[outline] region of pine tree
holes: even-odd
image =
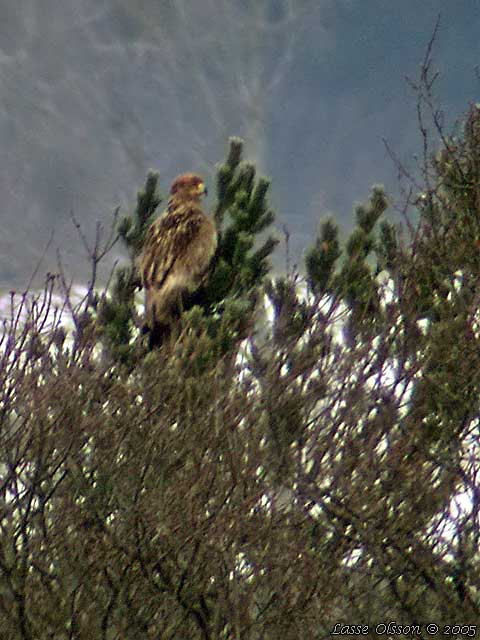
[[[206,331],[211,339],[210,348],[218,355],[227,351],[247,334],[251,327],[261,285],[270,268],[269,258],[278,241],[271,236],[262,239],[262,235],[272,224],[274,215],[267,202],[268,180],[256,177],[256,170],[253,164],[242,161],[243,141],[232,137],[226,161],[218,167],[216,179],[217,202],[213,211],[218,230],[218,247],[207,282],[182,302],[186,322],[194,328],[194,333]],[[100,307],[99,319],[103,332],[103,339],[113,357],[123,362],[131,361],[137,351],[133,344],[136,324],[135,293],[140,284],[135,268],[135,259],[139,255],[147,230],[157,214],[162,199],[158,194],[158,174],[150,172],[144,188],[137,196],[137,205],[132,215],[122,219],[118,230],[130,257],[130,265],[117,269],[110,296],[105,296]]]
[[[243,143],[240,138],[231,138],[229,151],[226,161],[218,166],[216,180],[217,203],[214,208],[214,215],[218,231],[218,247],[209,278],[205,286],[195,293],[185,307],[200,306],[207,332],[214,341],[217,354],[224,353],[246,336],[253,326],[255,312],[261,292],[261,287],[270,269],[269,258],[278,242],[272,235],[264,236],[274,220],[274,212],[268,207],[267,195],[270,181],[262,177],[257,178],[255,166],[251,163],[242,161]]]
[[[348,331],[351,339],[371,328],[372,323],[379,322],[381,315],[378,276],[384,268],[385,252],[392,253],[392,247],[385,240],[385,234],[393,229],[386,222],[377,230],[377,224],[388,205],[383,188],[376,185],[367,204],[357,206],[355,211],[356,225],[341,251],[338,236],[338,227],[330,217],[322,223],[319,234],[314,246],[306,253],[305,263],[309,287],[315,294],[327,294],[343,302],[351,312],[348,325]]]
[[[135,294],[140,285],[135,265],[135,260],[139,254],[144,240],[145,234],[155,217],[162,199],[158,192],[158,173],[149,172],[143,190],[138,192],[136,206],[132,216],[126,216],[119,222],[118,233],[126,248],[130,259],[129,265],[117,268],[114,275],[114,281],[110,293],[104,294],[99,306],[98,320],[101,331],[103,345],[108,357],[124,364],[133,365],[137,352],[133,343],[139,323],[135,309]]]

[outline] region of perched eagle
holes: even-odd
[[[185,298],[199,287],[206,274],[217,247],[217,233],[213,220],[205,215],[201,207],[201,197],[207,193],[203,180],[193,173],[186,173],[176,178],[171,187],[168,205],[164,213],[153,222],[147,233],[142,250],[137,260],[137,265],[145,295],[146,330],[150,332],[150,345],[158,344],[180,311]]]

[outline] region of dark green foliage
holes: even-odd
[[[378,262],[377,275],[383,271],[385,271],[391,275],[396,267],[396,261],[399,256],[398,235],[396,227],[391,223],[387,221],[383,221],[380,226],[380,235],[377,247],[377,258]]]
[[[219,166],[217,176],[217,192],[218,202],[215,208],[215,212],[219,233],[219,244],[216,259],[216,264],[211,276],[211,286],[207,285],[205,292],[205,300],[211,308],[223,302],[226,292],[229,297],[239,297],[259,286],[269,270],[269,257],[278,242],[275,238],[270,236],[259,241],[258,236],[272,224],[275,216],[268,206],[267,197],[269,182],[263,178],[256,178],[255,168],[251,163],[241,161],[243,145],[239,139],[231,138],[230,149],[226,163]]]
[[[144,189],[137,194],[137,204],[133,216],[125,216],[119,225],[118,231],[125,244],[129,251],[130,255],[134,258],[139,254],[143,244],[146,232],[156,216],[158,207],[163,200],[158,193],[158,184],[159,174],[150,170],[147,177]]]
[[[341,255],[338,238],[338,227],[330,217],[321,224],[320,231],[314,246],[308,250],[305,260],[309,286],[315,293],[327,293],[331,291],[329,287],[336,262]]]
[[[199,326],[204,326],[212,338],[217,334],[223,350],[238,344],[248,333],[252,326],[262,284],[270,269],[269,258],[278,242],[275,237],[262,235],[274,221],[274,215],[267,202],[269,183],[264,177],[257,178],[255,167],[250,163],[242,161],[243,143],[239,138],[232,138],[226,162],[217,168],[217,203],[213,209],[218,231],[218,247],[207,282],[186,301],[185,307],[200,306],[204,319]]]
[[[380,319],[379,294],[379,283],[375,280],[385,264],[384,248],[380,248],[380,244],[376,227],[379,219],[387,207],[387,201],[382,187],[374,186],[368,204],[356,207],[356,225],[346,241],[342,263],[338,264],[341,253],[338,240],[338,228],[331,219],[326,220],[321,226],[319,235],[314,246],[306,254],[306,267],[309,286],[314,293],[319,294],[327,293],[348,305],[352,312],[349,324],[351,338],[359,332],[368,336],[373,324]],[[384,233],[379,236],[384,239]]]
[[[135,355],[135,350],[132,342],[139,324],[136,320],[135,303],[135,293],[140,284],[135,265],[135,260],[141,250],[146,232],[156,215],[158,207],[162,200],[158,193],[158,174],[154,172],[149,172],[144,189],[137,194],[137,204],[132,216],[125,216],[118,225],[118,233],[124,244],[130,256],[130,265],[116,269],[111,292],[104,294],[100,303],[98,313],[98,322],[105,351],[109,358],[130,366],[134,365]]]
[[[218,226],[222,226],[223,216],[225,212],[233,203],[236,190],[236,182],[234,175],[240,164],[243,151],[243,141],[239,138],[232,137],[230,140],[230,147],[226,162],[220,165],[217,170],[217,177],[216,181],[218,202],[215,211],[215,219]]]
[[[111,298],[104,295],[99,305],[98,320],[105,346],[113,356],[122,362],[126,362],[130,353],[130,343],[132,339],[133,327],[135,284],[130,266],[117,269]]]
[[[309,315],[307,303],[300,298],[294,282],[280,278],[275,279],[277,280],[267,282],[265,289],[269,302],[272,306],[274,315],[273,320],[273,335],[279,343],[285,342],[290,345],[304,336],[306,330],[311,319]]]
[[[306,266],[309,284],[312,290],[317,293],[328,293],[339,296],[351,305],[361,305],[364,309],[367,302],[373,296],[372,283],[372,276],[379,273],[371,268],[368,259],[378,246],[376,227],[377,222],[387,207],[387,201],[382,187],[376,186],[372,190],[368,204],[357,206],[355,211],[356,217],[356,226],[346,242],[343,265],[335,271],[336,265],[341,254],[338,238],[338,228],[331,218],[322,223],[315,245],[306,254]]]

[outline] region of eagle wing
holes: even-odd
[[[137,263],[145,293],[147,325],[152,328],[156,322],[168,324],[171,320],[172,313],[182,293],[186,291],[194,291],[200,284],[208,268],[216,249],[217,241],[216,229],[213,221],[204,214],[200,208],[190,204],[186,206],[180,206],[171,211],[167,211],[152,224],[148,232],[142,252]]]

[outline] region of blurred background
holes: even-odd
[[[366,197],[373,183],[383,183],[394,199],[398,194],[397,170],[386,151],[383,138],[407,166],[415,167],[414,155],[421,151],[414,93],[404,77],[416,78],[439,13],[442,17],[434,48],[435,67],[441,72],[435,88],[448,123],[462,117],[470,102],[478,101],[480,5],[476,0],[404,0],[396,3],[377,0],[102,0],[0,0],[0,132],[1,174],[0,293],[26,285],[44,253],[37,277],[38,284],[47,270],[56,271],[56,251],[60,247],[66,272],[80,284],[87,277],[89,265],[70,216],[72,212],[82,225],[88,238],[93,238],[97,220],[109,226],[115,206],[129,211],[150,167],[159,171],[164,192],[177,174],[189,170],[201,172],[211,185],[217,163],[225,157],[228,137],[236,134],[246,140],[246,157],[256,162],[260,172],[272,178],[271,199],[278,215],[276,225],[289,227],[292,257],[301,263],[302,254],[314,237],[321,216],[331,212],[347,230],[352,221],[352,205]],[[282,268],[281,249],[277,250],[277,268]],[[121,254],[112,252],[110,263]]]

